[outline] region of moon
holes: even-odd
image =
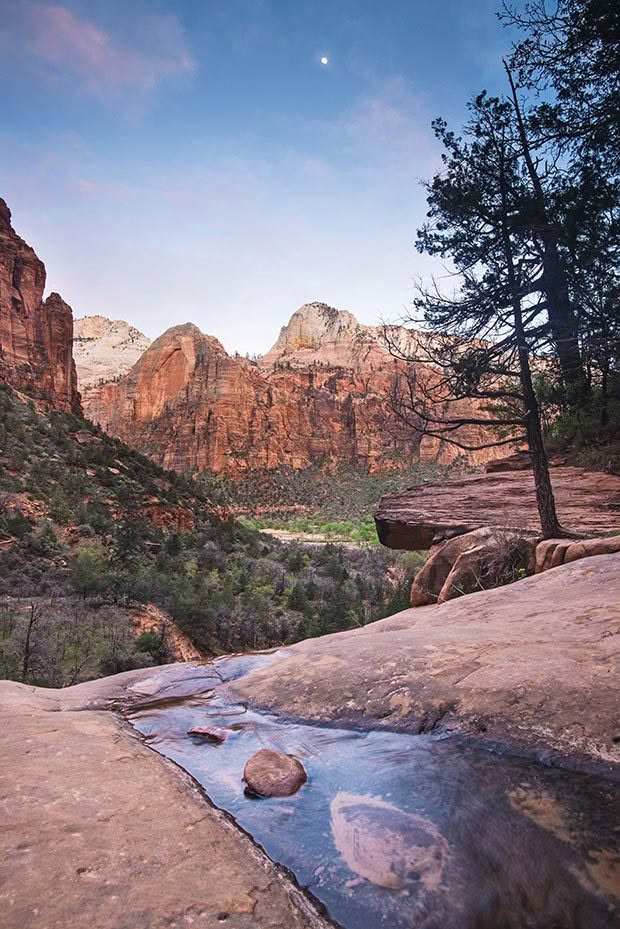
[[[322,58],[321,56],[320,63],[323,65],[327,65],[329,60],[326,56],[323,56]]]

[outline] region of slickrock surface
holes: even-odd
[[[526,470],[484,474],[459,480],[425,484],[400,493],[384,495],[374,516],[380,541],[390,548],[408,550],[427,550],[437,541],[486,527],[521,530],[534,536],[540,535],[533,474]],[[558,514],[563,527],[584,534],[603,534],[620,530],[620,477],[573,467],[554,467],[551,473]]]
[[[31,247],[24,242],[12,228],[10,211],[5,201],[0,198],[0,381],[42,400],[47,407],[80,414],[80,403],[75,366],[72,359],[72,341],[73,329],[72,310],[57,293],[52,293],[43,301],[46,276],[45,268]]]
[[[0,923],[3,929],[60,929],[92,927],[99,929],[167,929],[190,926],[238,929],[317,929],[326,925],[287,878],[218,812],[209,806],[187,775],[139,742],[128,727],[108,711],[70,711],[87,694],[96,695],[101,682],[62,691],[48,691],[4,681],[0,685],[0,802],[3,815],[0,836]],[[103,684],[103,693],[119,687],[118,676],[113,687]],[[137,676],[119,675],[126,682]]]
[[[582,758],[600,761],[607,773],[620,770],[618,687],[620,664],[620,553],[584,559],[503,587],[477,593],[441,604],[410,609],[357,630],[304,641],[286,650],[289,657],[264,670],[255,671],[232,685],[235,696],[286,714],[312,720],[344,720],[428,732],[440,724],[442,731],[464,732],[508,746],[517,746],[544,758]]]
[[[257,364],[227,354],[220,343],[191,324],[173,327],[156,340],[120,382],[86,388],[83,399],[86,416],[167,468],[223,471],[234,476],[251,469],[271,469],[283,464],[300,469],[317,463],[329,467],[350,464],[375,472],[401,467],[407,461],[429,460],[447,463],[454,459],[455,449],[431,438],[417,439],[399,425],[390,411],[388,400],[394,381],[403,374],[380,340],[380,330],[358,325],[351,313],[340,312],[321,304],[308,304],[296,312],[271,351]],[[501,453],[497,448],[473,456],[473,460],[483,462]],[[471,427],[467,439],[473,443],[485,437],[480,427]],[[433,378],[432,369],[419,364],[415,369],[420,379]],[[461,413],[471,412],[471,406],[462,405]]]
[[[151,340],[136,328],[121,320],[111,320],[99,315],[93,315],[74,320],[73,345],[73,355],[76,363],[78,383],[80,390],[102,381],[107,381],[127,373],[151,344]]]

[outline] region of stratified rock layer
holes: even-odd
[[[136,328],[121,320],[111,320],[99,315],[82,317],[74,321],[73,342],[73,353],[76,364],[79,390],[102,381],[107,381],[126,374],[151,344],[151,340]]]
[[[402,427],[389,409],[389,394],[403,372],[380,341],[378,329],[358,325],[351,313],[340,312],[320,304],[309,304],[296,312],[271,351],[257,364],[227,354],[220,343],[191,324],[171,328],[152,344],[127,375],[118,382],[94,386],[84,392],[85,414],[104,428],[168,468],[178,470],[215,470],[237,475],[252,469],[271,469],[283,464],[298,469],[314,465],[333,467],[346,463],[373,472],[389,470],[424,459],[448,464],[455,456],[454,448],[431,438],[421,439]],[[486,438],[480,427],[471,427],[466,439],[473,444]],[[416,373],[421,380],[436,377],[430,368],[419,365]],[[472,458],[483,462],[500,451],[492,449]],[[458,412],[471,414],[471,407],[464,404]]]
[[[458,480],[420,485],[403,492],[384,495],[374,516],[380,541],[391,549],[426,550],[441,541],[485,527],[517,531],[534,537],[541,534],[535,495],[534,477],[531,471],[521,470],[486,474]],[[611,532],[620,528],[620,477],[573,467],[554,467],[551,474],[558,515],[563,526],[576,532],[593,535]]]
[[[4,200],[0,199],[0,381],[39,399],[49,408],[80,413],[80,400],[75,367],[72,356],[73,321],[71,309],[57,293],[52,293],[43,301],[46,276],[45,268],[32,249],[12,229],[10,211]]]

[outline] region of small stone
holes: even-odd
[[[198,737],[215,744],[220,744],[226,741],[230,733],[228,730],[214,727],[194,727],[188,730],[188,735]]]
[[[243,778],[247,785],[246,791],[257,796],[265,797],[278,796],[289,796],[297,792],[307,779],[306,771],[300,761],[293,756],[269,749],[261,749],[252,756],[245,765]]]

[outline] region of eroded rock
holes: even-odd
[[[467,593],[493,588],[517,579],[522,574],[531,574],[534,568],[536,541],[511,533],[485,528],[456,537],[432,548],[425,564],[415,577],[411,592],[411,606],[421,606],[433,603],[442,603]]]
[[[563,564],[567,564],[580,559],[598,555],[620,553],[620,536],[612,536],[607,538],[597,538],[580,540],[576,541],[567,539],[551,539],[540,542],[536,548],[535,565],[536,573],[540,573],[549,569]]]
[[[434,891],[439,887],[443,871],[449,855],[448,844],[432,821],[419,815],[406,812],[378,797],[340,793],[335,796],[330,805],[332,834],[336,848],[350,869],[359,876],[381,887],[397,890],[416,885],[416,893]]]
[[[190,469],[242,474],[250,468],[268,469],[286,465],[300,470],[320,461],[332,466],[347,463],[374,472],[401,467],[403,461],[430,460],[448,464],[457,452],[448,445],[428,436],[412,444],[410,432],[401,429],[387,401],[396,376],[401,376],[382,339],[382,329],[359,324],[353,315],[316,302],[300,307],[283,329],[275,345],[256,365],[226,352],[220,343],[191,324],[174,326],[157,339],[117,383],[92,384],[83,390],[83,404],[89,418],[167,468],[184,471]],[[475,445],[489,435],[478,426],[470,426],[464,439]],[[430,366],[416,365],[416,378],[425,383],[437,376]],[[471,401],[458,401],[453,411],[466,416],[472,412]],[[480,464],[497,454],[496,448],[472,456]],[[408,339],[407,330],[401,329],[397,338]]]
[[[210,743],[217,744],[221,744],[226,741],[231,734],[232,734],[230,730],[214,727],[193,727],[188,730],[188,735],[202,739]]]
[[[243,779],[246,783],[248,791],[256,796],[267,797],[289,796],[297,792],[307,779],[307,775],[301,762],[293,756],[269,749],[261,749],[248,760],[244,769]]]
[[[0,381],[40,399],[45,407],[81,415],[80,397],[78,392],[76,371],[72,356],[72,341],[73,327],[72,310],[57,293],[52,293],[43,301],[46,278],[45,268],[31,247],[17,235],[11,224],[11,213],[5,201],[0,198]]]
[[[379,540],[387,547],[404,550],[427,550],[444,541],[483,528],[499,529],[535,539],[541,536],[540,521],[536,501],[533,471],[524,470],[479,475],[462,479],[422,485],[382,497],[375,516]],[[620,529],[620,476],[587,470],[581,468],[560,466],[550,469],[559,520],[565,528],[592,536]]]

